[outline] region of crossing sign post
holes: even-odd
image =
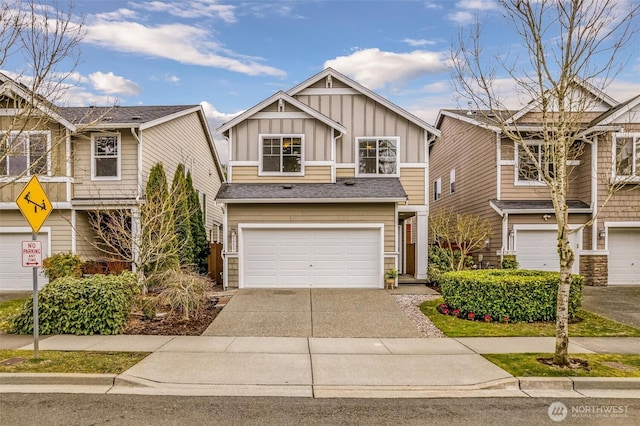
[[[16,200],[17,205],[32,229],[32,242],[23,242],[22,250],[24,267],[32,267],[33,273],[33,322],[34,344],[34,358],[38,358],[39,345],[38,288],[37,271],[42,262],[42,249],[41,244],[37,239],[37,234],[46,219],[52,211],[53,207],[37,177],[34,175],[27,184]]]

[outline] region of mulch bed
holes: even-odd
[[[136,335],[174,335],[197,336],[202,334],[215,318],[222,308],[215,308],[218,299],[210,299],[201,307],[200,311],[190,317],[189,320],[184,320],[181,312],[173,312],[161,306],[157,306],[157,317],[152,320],[144,320],[141,312],[134,310],[131,314],[126,324],[123,334]]]

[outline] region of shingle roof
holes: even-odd
[[[501,210],[512,213],[520,211],[541,211],[539,212],[553,211],[553,205],[551,200],[498,200],[492,199],[491,203]],[[576,210],[590,210],[590,206],[587,204],[579,200],[568,200],[567,204],[570,213]]]
[[[169,115],[197,107],[199,105],[172,105],[168,106],[123,106],[101,107],[63,107],[58,109],[58,113],[74,124],[100,124],[102,125],[110,123],[119,124],[140,124],[156,120]]]
[[[293,201],[304,200],[312,202],[316,200],[335,200],[341,202],[369,200],[376,201],[406,201],[407,195],[398,178],[355,178],[353,179],[336,179],[336,183],[311,183],[289,184],[257,183],[227,183],[222,185],[215,199],[224,202],[239,202],[249,200],[263,200],[267,201],[280,200],[289,200]]]

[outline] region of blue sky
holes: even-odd
[[[174,1],[76,0],[75,12],[84,16],[86,35],[81,46],[81,61],[76,70],[79,84],[68,93],[68,103],[74,105],[109,105],[116,101],[121,105],[186,104],[203,104],[213,130],[235,114],[254,105],[279,90],[287,90],[326,67],[331,66],[432,124],[439,109],[458,106],[452,92],[446,58],[461,26],[469,25],[477,15],[484,27],[484,46],[487,55],[520,50],[493,0],[361,0],[239,1],[205,0]],[[626,51],[630,61],[607,92],[616,99],[622,101],[640,92],[640,40],[636,40]],[[8,62],[4,64],[8,71],[20,72],[20,64]],[[510,90],[505,78],[505,94]],[[618,0],[622,3],[638,0]]]

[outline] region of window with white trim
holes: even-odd
[[[49,157],[50,145],[50,131],[23,131],[21,132],[10,132],[0,133],[0,176],[43,175],[50,175],[50,161]]]
[[[613,169],[615,177],[619,179],[632,179],[635,181],[640,179],[640,133],[619,133],[613,135],[614,145],[613,159],[615,163]]]
[[[455,169],[451,169],[450,172],[450,194],[454,194],[456,189],[455,186],[456,180],[456,176]]]
[[[91,167],[92,179],[97,180],[115,180],[120,179],[121,149],[121,145],[120,134],[116,133],[101,133],[97,134],[92,134],[92,149],[91,147],[92,162]]]
[[[395,137],[382,138],[378,137],[374,138],[368,138],[362,137],[356,139],[357,143],[358,165],[358,175],[388,176],[398,176],[398,152],[399,138]]]
[[[543,184],[536,162],[543,168],[546,168],[552,176],[554,168],[552,160],[544,148],[542,141],[526,141],[526,149],[522,144],[516,143],[516,163],[518,168],[516,178],[517,183]],[[531,155],[527,152],[527,148],[531,153]],[[531,156],[535,157],[535,161]]]
[[[278,174],[303,175],[303,135],[260,135],[261,156],[260,161],[260,171],[264,174]]]
[[[433,200],[436,201],[440,199],[441,197],[442,188],[441,183],[441,178],[437,178],[433,183]]]

